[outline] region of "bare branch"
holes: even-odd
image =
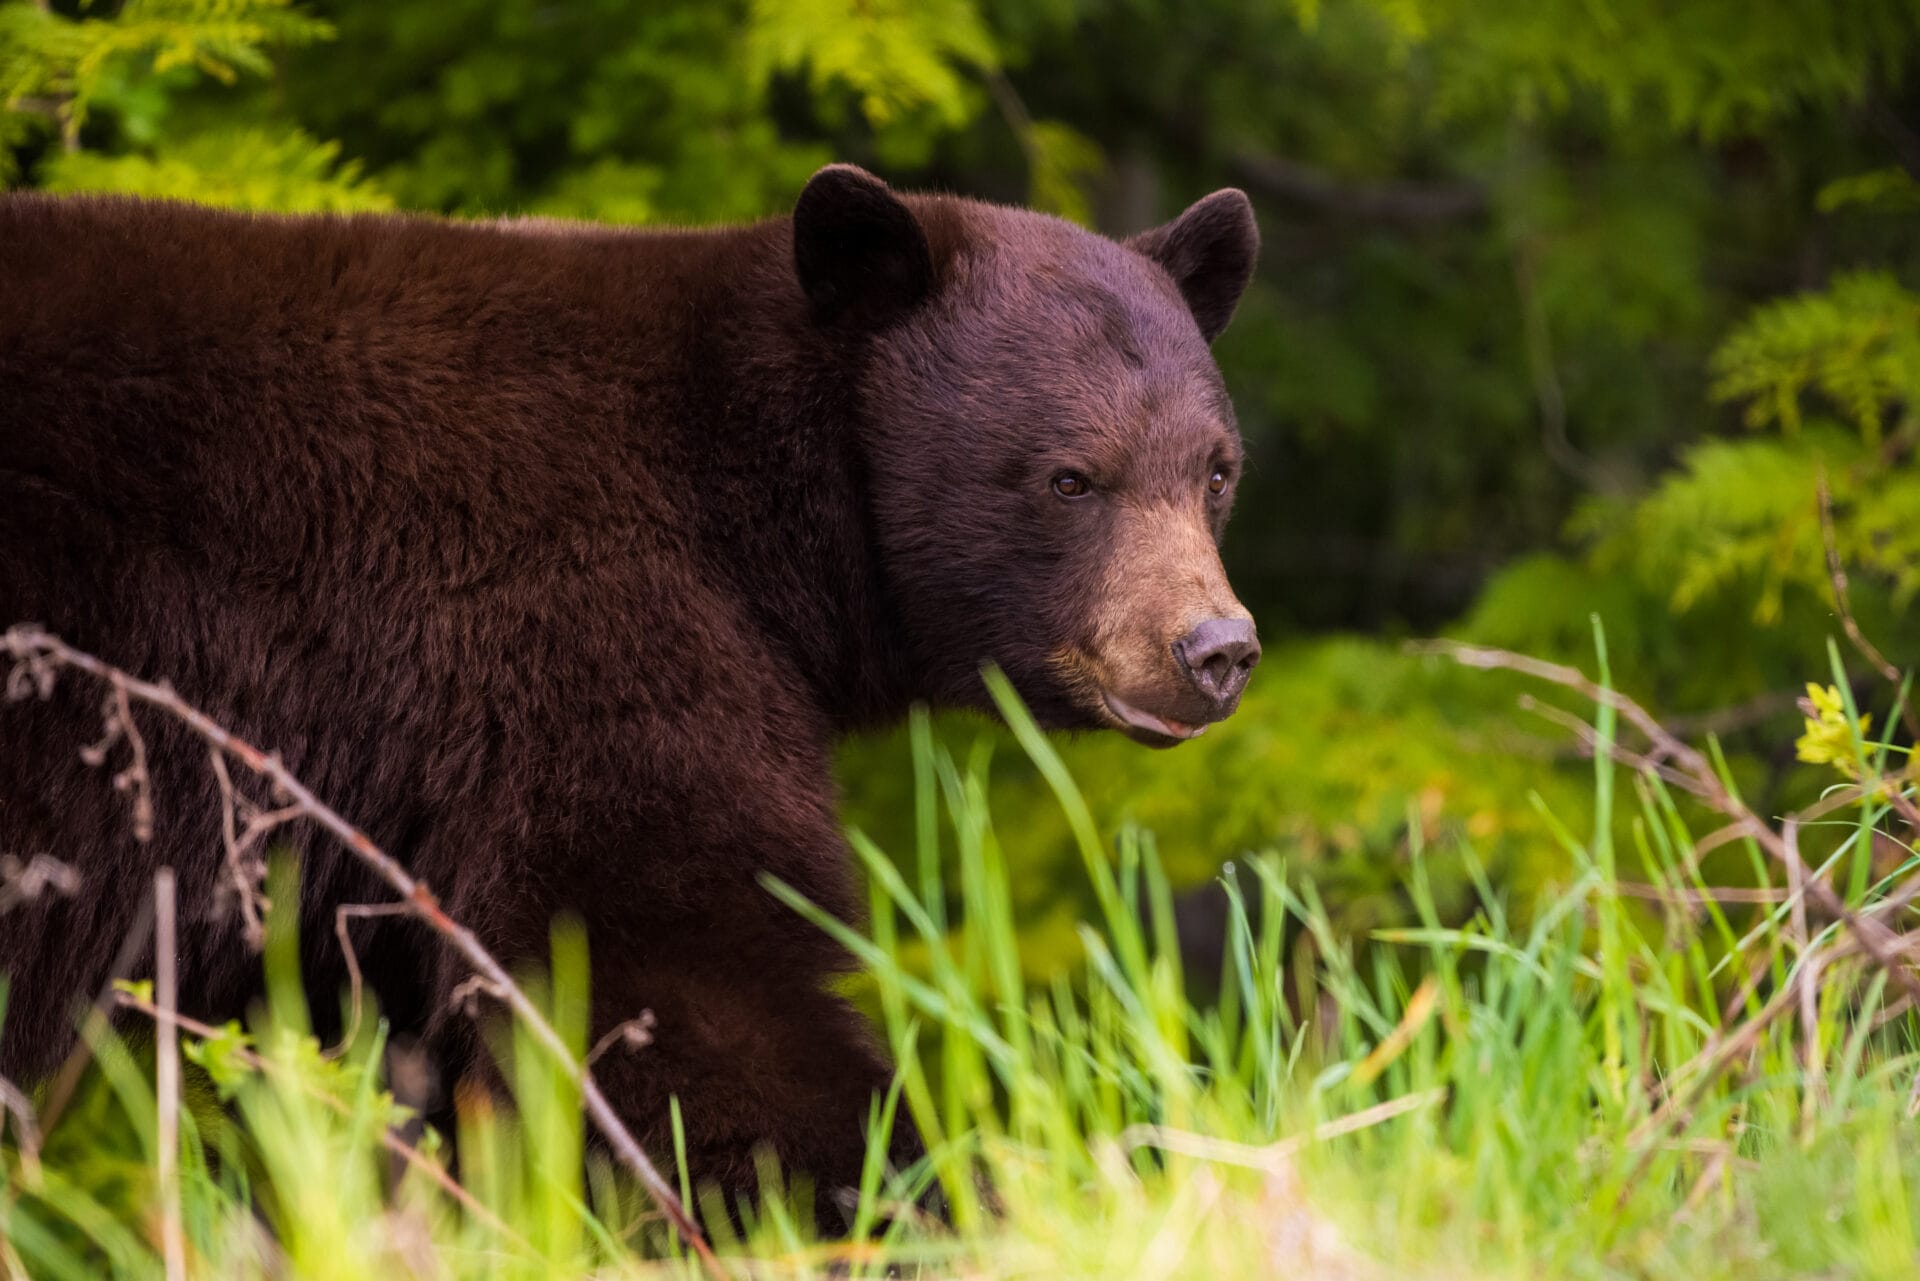
[[[207,743],[263,779],[304,817],[320,825],[387,883],[416,918],[426,923],[508,1006],[518,1021],[580,1089],[585,1110],[617,1156],[638,1178],[713,1279],[723,1281],[727,1276],[691,1215],[601,1091],[590,1071],[571,1054],[558,1032],[473,933],[444,911],[435,895],[365,833],[318,799],[280,760],[236,736],[164,685],[143,681],[30,625],[15,625],[0,635],[0,645],[16,662],[7,689],[50,691],[54,672],[75,669],[124,692],[129,700],[158,708],[175,718]]]
[[[273,829],[300,816],[300,806],[292,805],[266,812],[235,792],[222,750],[216,746],[209,749],[210,766],[220,788],[222,808],[222,832],[228,875],[216,897],[215,912],[221,912],[229,898],[236,906],[242,921],[243,936],[249,948],[257,953],[263,945],[263,914],[271,905],[260,889],[268,871],[264,860],[253,851]],[[244,830],[236,829],[244,813]]]
[[[167,1281],[184,1281],[186,1270],[178,1168],[179,1119],[179,1061],[176,1024],[170,1019],[162,1019],[157,1023],[156,1047],[157,1140],[162,1249]],[[175,877],[171,868],[162,867],[154,878],[155,926],[155,1005],[160,1011],[171,1013],[177,1007],[177,975]]]
[[[69,897],[79,891],[80,875],[70,866],[48,855],[37,854],[24,861],[13,855],[0,855],[0,912],[35,900],[48,892]]]
[[[348,920],[412,915],[410,908],[402,903],[340,905],[336,910],[335,933],[341,947],[350,982],[350,1013],[348,1023],[337,1045],[325,1053],[327,1057],[336,1057],[349,1049],[357,1037],[363,1014],[363,977],[348,929]]]
[[[1445,1101],[1449,1091],[1443,1087],[1395,1098],[1318,1125],[1305,1133],[1289,1136],[1267,1145],[1248,1145],[1154,1124],[1138,1124],[1127,1127],[1116,1139],[1122,1151],[1130,1152],[1142,1147],[1152,1147],[1200,1159],[1262,1170],[1288,1162],[1308,1145],[1367,1129],[1403,1115]]]
[[[1851,611],[1848,576],[1838,547],[1832,508],[1832,497],[1825,469],[1821,467],[1817,474],[1816,485],[1820,522],[1831,590],[1843,630],[1855,650],[1883,678],[1898,689],[1902,681],[1902,674],[1864,634]],[[1910,736],[1920,743],[1920,722],[1911,706],[1902,704],[1901,712]]]
[[[586,1064],[591,1066],[618,1043],[634,1051],[652,1044],[652,1034],[658,1022],[651,1010],[643,1010],[640,1015],[616,1025],[600,1038],[586,1056]]]
[[[1618,882],[1615,887],[1619,893],[1630,897],[1688,907],[1698,907],[1708,902],[1728,904],[1778,904],[1789,900],[1788,891],[1755,887],[1710,887],[1703,889],[1688,887],[1668,887],[1636,882]]]
[[[12,1116],[17,1138],[17,1148],[24,1176],[31,1182],[37,1182],[39,1177],[39,1154],[42,1132],[30,1099],[25,1092],[4,1076],[0,1076],[0,1124]]]
[[[116,1005],[118,983],[130,975],[137,960],[146,950],[153,928],[153,903],[144,895],[139,900],[138,916],[126,933],[95,999],[80,1018],[80,1036],[49,1088],[42,1114],[45,1126],[50,1130],[70,1100],[91,1058],[92,1048],[107,1030],[109,1013]]]
[[[1604,492],[1620,488],[1619,479],[1572,443],[1567,428],[1568,413],[1565,392],[1558,371],[1547,312],[1536,287],[1535,248],[1532,237],[1521,237],[1512,254],[1512,269],[1530,375],[1540,416],[1542,448],[1548,459],[1566,475],[1588,488]]]
[[[1668,783],[1695,795],[1704,795],[1702,788],[1690,775],[1667,765],[1654,757],[1635,752],[1616,741],[1609,744],[1609,755],[1613,760],[1636,769],[1656,774]],[[1598,749],[1599,739],[1593,727],[1582,719],[1552,705],[1543,703],[1529,695],[1522,695],[1518,702],[1520,707],[1560,726],[1576,736],[1582,746],[1581,755],[1591,758]]]
[[[481,997],[490,997],[506,1004],[509,999],[505,991],[489,977],[476,973],[456,986],[449,995],[449,1004],[465,1013],[469,1018],[478,1017]]]
[[[115,790],[127,792],[131,798],[133,834],[143,844],[151,840],[154,820],[151,791],[144,740],[135,724],[124,689],[116,684],[110,690],[102,705],[102,737],[94,743],[81,749],[80,756],[89,766],[99,767],[105,764],[114,743],[125,741],[132,757],[128,766],[114,775],[112,782]]]

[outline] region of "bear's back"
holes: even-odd
[[[687,310],[686,281],[655,238],[390,217],[262,217],[148,201],[14,197],[0,198],[0,384],[7,388],[9,429],[0,438],[0,488],[11,492],[10,534],[100,516],[118,538],[200,547],[239,542],[267,561],[311,547],[313,529],[339,520],[354,528],[424,513],[510,540],[570,519],[584,525],[679,520],[655,474],[681,450],[668,440],[693,354],[674,320]],[[284,518],[261,522],[262,502]]]

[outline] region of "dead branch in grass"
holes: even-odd
[[[184,1281],[186,1269],[178,1167],[180,1089],[177,1027],[170,1018],[161,1018],[156,1027],[157,1170],[161,1208],[162,1251],[167,1281]],[[175,879],[171,868],[162,867],[154,877],[155,929],[155,1006],[168,1015],[177,1008],[177,961]],[[121,715],[131,729],[131,717],[121,696]]]
[[[1615,887],[1618,893],[1631,897],[1694,909],[1700,908],[1709,902],[1724,904],[1779,904],[1789,901],[1790,891],[1758,887],[1707,887],[1703,889],[1685,886],[1673,887],[1637,882],[1618,882]]]
[[[1620,1198],[1622,1204],[1632,1187],[1638,1183],[1659,1150],[1661,1137],[1691,1124],[1697,1106],[1722,1071],[1735,1060],[1752,1051],[1770,1025],[1800,1002],[1802,987],[1824,967],[1860,949],[1856,938],[1835,941],[1804,960],[1802,965],[1757,1012],[1729,1030],[1718,1033],[1674,1076],[1674,1083],[1690,1075],[1695,1080],[1683,1095],[1670,1087],[1666,1097],[1627,1139],[1629,1147],[1640,1147],[1640,1155],[1622,1187]]]
[[[1249,1145],[1154,1124],[1138,1124],[1125,1128],[1116,1139],[1122,1151],[1131,1152],[1142,1147],[1151,1147],[1208,1161],[1263,1170],[1283,1166],[1308,1145],[1367,1129],[1398,1117],[1444,1101],[1448,1093],[1447,1088],[1436,1088],[1382,1102],[1318,1125],[1306,1133],[1288,1136],[1267,1145]]]
[[[120,686],[113,686],[105,698],[102,709],[102,737],[94,743],[81,749],[81,757],[88,765],[98,768],[104,764],[114,743],[124,741],[130,752],[130,764],[113,776],[112,783],[114,789],[129,794],[132,806],[132,823],[135,839],[143,843],[151,839],[154,819],[151,783],[144,740],[134,723],[126,693]]]
[[[168,684],[147,682],[67,644],[37,626],[16,624],[0,636],[0,645],[15,662],[6,686],[11,697],[50,696],[58,673],[75,669],[109,686],[118,735],[125,737],[141,770],[141,783],[115,783],[136,796],[136,836],[141,838],[139,801],[146,793],[144,746],[132,724],[131,705],[136,702],[165,712],[207,743],[216,757],[231,757],[268,784],[294,815],[317,823],[385,881],[411,915],[429,925],[475,973],[474,977],[506,1004],[518,1022],[580,1089],[585,1110],[622,1163],[634,1173],[712,1278],[721,1281],[727,1276],[691,1215],[603,1094],[587,1066],[573,1056],[550,1022],[472,932],[448,915],[430,889],[351,822],[317,798],[278,758],[238,737],[180,697]]]
[[[1599,748],[1599,737],[1593,726],[1577,716],[1527,695],[1522,695],[1517,702],[1520,707],[1569,731],[1580,741],[1580,755],[1590,759]],[[1670,784],[1704,799],[1705,793],[1700,784],[1683,771],[1651,756],[1635,752],[1616,742],[1609,745],[1610,756],[1618,762],[1659,777]]]
[[[1819,1051],[1819,988],[1823,976],[1851,958],[1862,957],[1899,989],[1901,1007],[1920,1003],[1920,983],[1911,966],[1920,938],[1890,927],[1920,892],[1918,872],[1868,906],[1853,908],[1800,857],[1799,834],[1802,825],[1848,805],[1879,802],[1920,831],[1920,816],[1900,779],[1866,778],[1773,825],[1760,818],[1722,779],[1710,760],[1630,697],[1596,683],[1573,668],[1498,649],[1441,641],[1411,645],[1412,652],[1439,655],[1473,668],[1510,670],[1570,689],[1615,712],[1649,744],[1644,753],[1607,740],[1586,723],[1523,695],[1521,704],[1574,731],[1588,755],[1605,749],[1611,759],[1683,788],[1730,821],[1694,845],[1693,856],[1732,840],[1751,840],[1787,873],[1787,889],[1673,891],[1663,886],[1620,885],[1621,892],[1668,902],[1743,902],[1787,906],[1787,935],[1798,961],[1788,977],[1758,1009],[1736,1024],[1731,1020],[1754,996],[1772,966],[1758,963],[1727,1005],[1722,1028],[1664,1083],[1664,1097],[1628,1140],[1641,1150],[1621,1192],[1622,1200],[1644,1175],[1666,1135],[1689,1125],[1701,1100],[1726,1068],[1752,1054],[1769,1027],[1793,1010],[1801,1026],[1806,1118],[1824,1087],[1824,1060]],[[1897,685],[1900,675],[1859,635],[1855,646]],[[1852,638],[1858,633],[1845,604],[1845,581],[1835,562],[1835,593]],[[1835,938],[1832,926],[1816,932],[1809,922],[1809,905],[1845,931]],[[1764,929],[1764,923],[1734,946],[1737,953]],[[1916,1081],[1914,1101],[1920,1108],[1920,1080]]]

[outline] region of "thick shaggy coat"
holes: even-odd
[[[944,197],[898,196],[862,171],[837,165],[815,176],[791,217],[717,231],[640,233],[551,224],[459,224],[412,217],[263,217],[128,200],[0,196],[0,625],[30,620],[138,675],[164,679],[241,736],[280,753],[298,777],[402,860],[503,960],[537,963],[557,915],[578,917],[591,940],[595,1031],[650,1009],[658,1020],[651,1046],[601,1060],[601,1082],[644,1139],[660,1140],[670,1094],[680,1097],[696,1176],[745,1189],[758,1145],[827,1185],[856,1182],[869,1097],[889,1075],[858,1017],[822,984],[843,963],[831,943],[762,890],[768,872],[839,914],[856,913],[829,773],[835,736],[899,716],[913,701],[980,706],[982,662],[1001,664],[1045,723],[1175,742],[1230,712],[1258,650],[1215,554],[1241,456],[1231,410],[1207,349],[1249,277],[1257,240],[1244,196],[1222,192],[1125,246],[1030,212]],[[146,715],[157,821],[146,846],[78,751],[98,731],[97,691],[69,681],[52,700],[0,708],[0,853],[53,855],[79,870],[81,892],[16,908],[0,921],[0,970],[11,977],[0,1073],[32,1077],[70,1046],[73,1003],[100,985],[162,863],[181,881],[183,1004],[210,1018],[241,1012],[258,976],[223,896],[218,796],[202,744]],[[465,974],[415,923],[378,919],[354,925],[357,953],[387,1013],[465,1071],[476,1042],[447,996]],[[344,852],[297,824],[309,988],[324,1007],[342,984],[333,909],[385,897]]]

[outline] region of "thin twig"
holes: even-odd
[[[1809,938],[1804,889],[1807,871],[1798,851],[1799,823],[1790,817],[1783,824],[1783,840],[1790,855],[1787,866],[1792,902],[1789,914],[1789,933],[1806,970],[1805,981],[1797,984],[1800,992],[1799,1015],[1801,1021],[1807,1088],[1803,1096],[1803,1125],[1811,1125],[1814,1102],[1822,1090],[1822,1065],[1819,1053],[1818,987],[1819,959],[1809,953]]]
[[[617,1024],[601,1037],[587,1054],[585,1061],[590,1067],[616,1045],[623,1045],[632,1050],[642,1049],[652,1043],[652,1035],[657,1023],[656,1017],[651,1010],[643,1010],[640,1015]]]
[[[1780,1016],[1795,1007],[1799,995],[1798,988],[1807,971],[1804,966],[1791,981],[1781,986],[1757,1012],[1728,1032],[1716,1034],[1683,1068],[1690,1068],[1697,1078],[1684,1096],[1673,1092],[1628,1136],[1628,1147],[1641,1146],[1641,1153],[1622,1188],[1619,1200],[1623,1203],[1631,1188],[1637,1184],[1660,1148],[1660,1135],[1686,1126],[1691,1121],[1695,1107],[1725,1066],[1754,1047],[1765,1030]],[[1852,941],[1840,941],[1824,949],[1828,961],[1849,953],[1857,944]]]
[[[1670,784],[1697,796],[1704,796],[1706,790],[1689,775],[1649,755],[1636,752],[1615,740],[1608,743],[1609,754],[1615,761],[1635,769],[1653,773]],[[1581,745],[1580,754],[1590,759],[1599,746],[1599,736],[1592,726],[1579,717],[1527,695],[1522,695],[1518,701],[1520,707],[1566,729],[1575,735]]]
[[[186,1270],[178,1165],[180,1091],[177,1028],[171,1018],[161,1018],[156,1024],[156,1066],[158,1179],[161,1208],[162,1250],[167,1281],[184,1281]],[[162,867],[154,876],[155,930],[155,1004],[158,1010],[169,1014],[177,1008],[177,978],[175,877],[172,868]]]
[[[1697,735],[1725,735],[1749,729],[1792,710],[1799,695],[1791,691],[1772,691],[1754,697],[1743,703],[1698,713],[1673,715],[1664,718],[1664,724],[1679,737],[1687,738]]]
[[[112,783],[114,789],[129,794],[132,810],[132,823],[135,839],[144,844],[151,840],[154,820],[151,781],[148,771],[144,739],[134,721],[125,691],[117,685],[108,690],[101,709],[102,735],[99,740],[81,749],[80,756],[89,766],[100,767],[107,761],[114,743],[124,741],[128,746],[131,758],[128,765],[113,776]]]
[[[1697,908],[1708,902],[1731,904],[1777,904],[1789,900],[1789,891],[1757,887],[1708,887],[1700,889],[1685,886],[1669,887],[1637,882],[1618,882],[1615,887],[1620,894],[1645,900]]]
[[[4,1122],[8,1116],[12,1117],[17,1139],[17,1147],[23,1174],[29,1182],[37,1184],[40,1170],[39,1155],[42,1131],[29,1096],[9,1079],[0,1075],[0,1122]]]
[[[606,1098],[589,1071],[573,1055],[546,1017],[470,930],[448,915],[430,889],[357,827],[322,802],[276,757],[237,737],[165,685],[143,681],[30,625],[16,625],[0,636],[0,645],[17,660],[8,688],[50,688],[53,674],[60,668],[74,668],[123,691],[129,699],[161,709],[176,718],[213,747],[234,758],[300,808],[302,816],[319,824],[386,882],[417,918],[425,922],[505,1001],[517,1019],[581,1091],[585,1111],[617,1156],[640,1180],[711,1277],[723,1281],[728,1277],[689,1212]]]
[[[1557,370],[1548,318],[1535,284],[1535,250],[1531,238],[1522,236],[1512,252],[1511,265],[1529,371],[1539,412],[1542,447],[1547,458],[1566,475],[1588,488],[1604,491],[1619,486],[1606,469],[1572,443],[1567,430],[1567,399]]]
[[[336,1046],[324,1053],[326,1057],[337,1057],[347,1051],[356,1040],[363,1015],[364,983],[356,952],[348,931],[348,920],[411,915],[409,907],[403,903],[347,904],[336,908],[335,933],[340,944],[350,983],[350,1012],[348,1022]]]
[[[81,883],[78,871],[47,854],[37,854],[24,861],[12,854],[0,855],[0,914],[20,904],[32,902],[47,893],[70,897],[78,892]]]
[[[1817,471],[1816,486],[1819,514],[1830,585],[1843,630],[1856,651],[1889,683],[1898,688],[1902,682],[1902,672],[1864,635],[1850,607],[1849,579],[1838,548],[1829,483],[1824,466]],[[1909,703],[1902,701],[1900,713],[1911,738],[1920,745],[1920,717]]]
[[[143,895],[138,898],[137,917],[124,938],[95,999],[80,1018],[80,1035],[48,1090],[41,1117],[50,1132],[77,1088],[92,1055],[92,1046],[107,1032],[110,1011],[115,1007],[119,982],[131,974],[135,965],[148,946],[153,931],[153,905],[151,899]]]
[[[1123,1130],[1117,1140],[1122,1149],[1129,1151],[1148,1146],[1200,1159],[1257,1169],[1269,1169],[1282,1165],[1308,1145],[1366,1129],[1444,1100],[1448,1092],[1444,1086],[1390,1100],[1317,1125],[1305,1134],[1292,1135],[1267,1145],[1249,1145],[1153,1124],[1136,1124]]]
[[[251,950],[259,952],[263,945],[263,911],[271,906],[259,889],[267,873],[266,862],[250,851],[272,831],[302,814],[297,804],[266,812],[239,795],[234,787],[221,748],[209,746],[210,766],[220,789],[222,810],[222,835],[228,872],[221,894],[232,894],[242,921],[244,939]],[[242,810],[246,815],[244,830],[236,830]]]

